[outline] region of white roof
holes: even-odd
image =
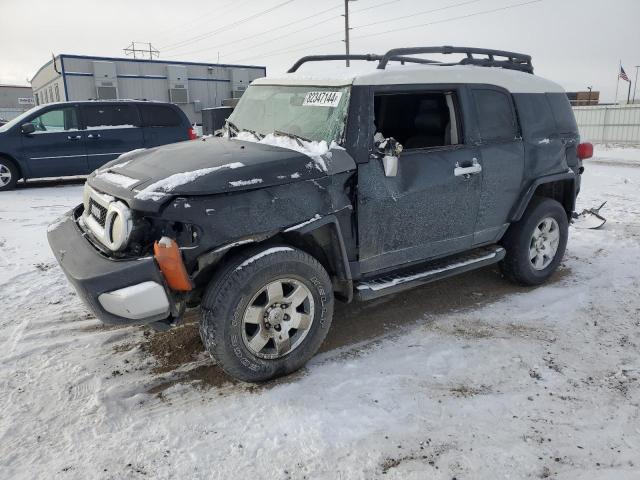
[[[291,85],[324,86],[371,85],[434,84],[487,84],[502,87],[513,93],[564,93],[564,89],[556,83],[528,73],[496,67],[483,67],[470,65],[439,66],[435,65],[422,65],[418,66],[409,66],[389,67],[383,70],[374,70],[370,72],[352,72],[345,68],[341,71],[327,75],[313,75],[297,72],[285,74],[277,77],[265,77],[254,80],[251,84],[258,85]]]

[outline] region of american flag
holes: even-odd
[[[620,68],[619,78],[623,79],[625,81],[630,82],[630,81],[625,71],[621,65]]]

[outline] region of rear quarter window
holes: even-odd
[[[162,105],[141,105],[139,106],[141,113],[143,126],[148,127],[174,127],[182,125],[182,118],[173,108]]]
[[[568,98],[565,93],[547,93],[546,96],[552,112],[559,133],[578,133],[578,127]]]
[[[556,130],[556,122],[545,94],[541,93],[537,94],[526,94],[515,94],[514,97],[524,137],[528,141],[539,141],[552,135]]]
[[[503,92],[491,89],[473,89],[473,96],[478,117],[478,124],[480,135],[483,142],[506,141],[514,140],[517,136],[517,123],[510,96]]]

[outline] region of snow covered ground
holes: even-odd
[[[563,267],[548,285],[532,289],[511,286],[490,268],[371,303],[339,306],[325,348],[302,372],[261,387],[233,383],[203,354],[192,315],[185,326],[159,335],[143,328],[113,328],[100,325],[77,299],[49,251],[45,237],[47,223],[81,200],[81,186],[71,185],[22,189],[0,194],[0,406],[0,477],[13,479],[54,478],[75,479],[178,478],[439,479],[555,478],[562,479],[638,479],[640,470],[640,150],[597,149],[599,160],[587,162],[578,209],[609,202],[602,212],[609,220],[602,230],[572,230]]]

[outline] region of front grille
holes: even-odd
[[[104,228],[106,220],[107,209],[92,199],[90,199],[89,204],[89,214],[98,222],[100,226]]]

